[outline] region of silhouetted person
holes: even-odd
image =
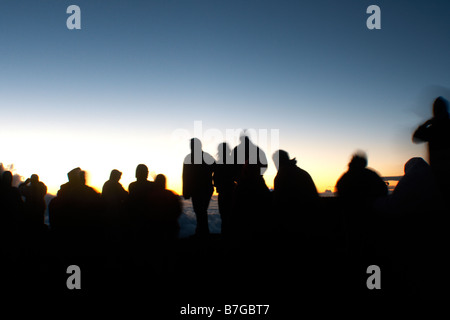
[[[172,241],[178,238],[179,228],[178,220],[182,212],[181,202],[178,196],[170,190],[166,190],[166,177],[162,174],[158,174],[155,179],[155,190],[151,197],[152,207],[153,205],[152,215],[155,226],[163,241]]]
[[[102,196],[106,203],[108,207],[109,212],[118,214],[128,195],[128,193],[123,187],[121,183],[119,182],[123,173],[115,169],[110,172],[110,179],[104,183],[102,190]],[[118,219],[118,216],[114,218],[114,219]]]
[[[259,167],[254,165],[244,165],[242,169],[242,173],[235,189],[233,200],[233,204],[227,237],[230,241],[233,256],[236,262],[228,267],[239,271],[234,274],[238,277],[232,281],[245,282],[253,286],[260,285],[262,281],[263,275],[273,272],[272,264],[272,248],[273,244],[270,237],[272,229],[271,208],[272,200],[270,191],[265,183]]]
[[[115,169],[110,172],[110,179],[104,183],[102,190],[102,194],[106,201],[111,203],[116,202],[119,204],[123,202],[128,194],[128,193],[119,182],[123,173]]]
[[[234,178],[237,182],[241,176],[244,165],[254,166],[259,169],[260,175],[263,175],[267,168],[268,162],[264,151],[254,144],[247,135],[241,135],[240,140],[240,144],[233,149],[231,156],[234,162],[235,169],[234,170]]]
[[[101,196],[106,206],[106,215],[105,219],[108,226],[109,235],[112,243],[111,250],[117,249],[122,234],[124,223],[123,219],[126,215],[125,208],[125,203],[128,196],[128,192],[123,187],[120,181],[122,174],[119,170],[113,169],[110,174],[110,179],[104,183]]]
[[[39,180],[38,175],[34,174],[23,183],[19,185],[19,190],[25,198],[25,222],[26,224],[38,227],[43,226],[44,222],[44,216],[46,207],[45,198],[44,198],[47,193],[47,188],[45,184]]]
[[[348,199],[358,200],[361,199],[368,199],[373,200],[378,197],[387,195],[387,185],[375,171],[367,168],[367,159],[365,155],[361,154],[355,154],[352,158],[348,166],[349,170],[340,177],[336,185],[337,192],[339,196]]]
[[[53,230],[57,230],[65,225],[67,225],[66,220],[67,219],[66,215],[67,208],[73,196],[73,192],[81,185],[81,176],[80,178],[81,169],[77,167],[68,172],[68,182],[61,185],[59,189],[55,198],[53,198],[49,204],[49,220],[50,226]]]
[[[193,138],[190,143],[191,149],[191,153],[186,156],[184,160],[182,177],[183,183],[183,195],[186,200],[192,198],[192,204],[197,220],[196,235],[204,235],[209,234],[208,218],[207,211],[212,194],[214,189],[212,179],[215,161],[213,157],[207,153],[203,152],[201,143],[199,139]]]
[[[282,228],[287,232],[292,232],[299,229],[308,229],[312,227],[307,222],[309,217],[316,214],[316,209],[318,198],[318,193],[313,180],[308,172],[298,167],[296,159],[290,159],[288,153],[283,150],[279,150],[274,153],[273,158],[276,167],[278,171],[274,181],[274,209],[277,213],[278,220],[282,222]]]
[[[143,164],[139,164],[136,169],[136,181],[131,183],[128,188],[129,194],[128,198],[126,201],[128,220],[131,224],[133,228],[140,228],[144,224],[148,225],[148,221],[149,213],[151,210],[151,203],[148,201],[155,188],[154,182],[148,180],[149,171],[147,166]]]
[[[424,142],[428,142],[429,159],[431,167],[436,177],[439,186],[443,194],[447,199],[450,192],[450,120],[448,108],[448,101],[442,97],[438,97],[434,102],[433,107],[433,118],[427,121],[416,129],[413,135],[413,140],[415,143]]]
[[[242,173],[235,190],[231,220],[231,225],[232,232],[240,238],[249,239],[256,239],[260,236],[264,236],[267,232],[269,227],[269,217],[272,201],[271,194],[261,174],[259,166],[245,164],[242,168]]]
[[[139,164],[136,169],[136,181],[131,183],[128,188],[129,194],[131,198],[140,200],[145,199],[154,188],[154,183],[148,180],[149,171],[147,166],[143,164]]]
[[[69,182],[61,186],[56,198],[51,201],[49,207],[49,211],[50,225],[54,233],[60,241],[60,245],[64,244],[68,253],[71,249],[75,254],[91,254],[99,249],[104,232],[103,228],[105,219],[104,216],[104,207],[99,193],[94,189],[86,185],[86,173],[79,168],[75,168],[68,173]]]
[[[221,233],[224,234],[228,231],[229,225],[229,220],[232,207],[233,195],[235,184],[233,176],[234,172],[233,158],[231,156],[231,149],[227,143],[221,143],[218,147],[218,159],[215,168],[213,180],[214,180],[214,185],[218,194],[218,206],[222,222],[221,227]]]
[[[81,185],[81,169],[78,167],[73,169],[67,174],[68,178],[68,182],[60,186],[60,190],[58,191],[57,196],[63,196],[66,191],[70,193],[71,191],[75,189],[80,185]]]
[[[18,188],[12,186],[13,174],[9,171],[3,171],[2,178],[0,188],[0,200],[1,224],[3,227],[4,231],[8,231],[8,229],[21,222],[22,218],[23,202]]]
[[[400,180],[391,195],[376,200],[377,217],[383,217],[384,224],[379,230],[382,247],[381,251],[389,256],[392,266],[392,272],[395,278],[396,290],[425,297],[447,297],[448,280],[441,277],[449,267],[448,258],[442,253],[446,252],[449,242],[448,229],[449,219],[444,205],[444,200],[441,194],[431,167],[423,158],[415,157],[408,160],[404,167],[404,175]]]
[[[377,209],[380,210],[390,216],[407,216],[413,213],[419,213],[425,215],[428,210],[436,210],[443,206],[443,200],[430,165],[422,158],[415,157],[408,160],[404,166],[404,175],[400,180],[391,195],[377,200]]]
[[[376,227],[373,221],[373,206],[374,202],[377,198],[386,196],[388,192],[387,185],[375,171],[367,168],[367,158],[365,154],[355,154],[352,158],[348,166],[348,171],[341,176],[336,185],[337,194],[343,205],[345,221],[347,229],[348,241],[349,248],[351,253],[357,256],[371,252],[369,245],[373,238],[372,236],[375,231],[376,234]]]

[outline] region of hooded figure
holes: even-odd
[[[125,200],[128,194],[128,193],[123,187],[119,181],[121,180],[122,172],[118,171],[117,169],[112,170],[110,175],[110,179],[104,183],[102,190],[102,195],[106,202],[112,206],[119,207]]]

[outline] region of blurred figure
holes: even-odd
[[[360,202],[358,201],[374,200],[375,198],[387,195],[387,185],[375,171],[367,168],[367,156],[362,153],[356,153],[352,158],[348,166],[349,170],[340,177],[336,185],[338,196],[346,199],[350,199]]]
[[[19,190],[21,194],[25,197],[25,223],[33,226],[40,227],[44,225],[44,216],[46,207],[45,198],[44,198],[47,193],[47,188],[45,184],[39,180],[38,175],[34,174],[19,186]]]
[[[2,176],[5,171],[5,169],[3,165],[4,164],[0,162],[0,185],[1,187]]]
[[[337,182],[336,187],[338,197],[341,202],[344,215],[344,222],[347,229],[347,242],[348,248],[351,254],[357,257],[373,252],[372,247],[372,242],[377,231],[377,227],[372,219],[374,210],[373,205],[377,198],[387,196],[388,192],[387,185],[375,171],[367,168],[367,158],[365,154],[361,153],[356,153],[352,158],[348,166],[349,168],[347,172],[343,174]]]
[[[240,144],[233,149],[231,156],[234,162],[234,177],[235,181],[238,181],[242,175],[242,172],[244,165],[255,166],[259,170],[261,177],[267,169],[268,164],[266,156],[263,150],[254,144],[247,135],[243,134],[240,138]]]
[[[194,138],[190,140],[191,153],[186,156],[184,160],[182,177],[183,183],[183,195],[185,199],[190,199],[192,196],[192,204],[197,220],[196,234],[201,236],[209,234],[208,218],[207,211],[212,194],[214,190],[212,176],[214,171],[215,159],[209,154],[203,151],[200,139]]]
[[[405,293],[409,295],[413,294],[428,298],[438,298],[449,297],[447,289],[449,280],[441,277],[449,268],[448,259],[444,253],[447,249],[450,238],[448,232],[449,218],[444,205],[444,200],[441,194],[431,167],[423,158],[415,157],[408,160],[404,167],[404,175],[398,183],[391,195],[376,200],[377,217],[382,217],[383,223],[379,229],[380,242],[382,246],[380,251],[388,255],[391,262],[391,270],[387,270],[395,276],[396,290],[401,294]]]
[[[448,108],[448,101],[442,97],[438,97],[434,102],[433,107],[433,118],[428,120],[423,124],[417,128],[413,135],[413,143],[428,142],[429,161],[432,169],[435,175],[440,189],[446,199],[450,191],[450,120]]]
[[[415,157],[408,160],[404,166],[404,175],[398,183],[391,195],[377,200],[377,209],[378,209],[390,216],[407,216],[413,213],[419,213],[424,214],[430,210],[436,210],[442,207],[443,201],[430,166],[423,158]]]
[[[274,181],[274,208],[278,215],[278,220],[281,221],[283,231],[291,233],[295,230],[299,228],[306,230],[311,228],[311,225],[307,222],[309,217],[316,213],[316,207],[318,199],[318,193],[313,180],[308,172],[298,167],[296,159],[290,159],[288,153],[283,150],[279,150],[274,153],[273,158],[276,167],[278,171]]]
[[[225,235],[228,230],[229,221],[233,198],[233,192],[235,188],[235,183],[233,177],[233,160],[231,156],[231,149],[227,143],[221,143],[218,147],[218,159],[215,168],[213,180],[214,180],[214,185],[218,194],[218,206],[222,222],[221,227],[221,233]]]

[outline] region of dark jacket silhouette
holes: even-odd
[[[378,210],[390,216],[407,216],[415,213],[424,214],[428,211],[432,211],[441,208],[443,204],[443,200],[436,182],[434,175],[430,166],[423,158],[415,157],[408,160],[404,166],[404,175],[400,180],[391,195],[378,199],[376,203]]]
[[[120,223],[121,217],[125,202],[128,196],[128,192],[124,189],[121,183],[119,182],[122,174],[123,173],[115,169],[111,170],[110,179],[104,183],[102,190],[102,197],[105,203],[108,215],[107,220],[111,225],[117,227]]]
[[[0,201],[1,223],[2,227],[7,229],[21,222],[23,218],[22,216],[23,210],[23,202],[18,188],[12,186],[13,174],[9,171],[3,171],[2,178],[0,186]]]
[[[235,188],[234,175],[234,169],[233,160],[231,156],[231,150],[227,143],[221,143],[218,147],[218,159],[215,168],[213,179],[215,188],[218,195],[218,206],[222,222],[221,227],[221,233],[224,235],[229,227],[229,219],[232,207],[233,193]]]
[[[163,174],[158,174],[155,179],[155,190],[150,199],[152,206],[151,218],[153,223],[155,232],[161,241],[173,241],[178,237],[179,229],[179,225],[178,220],[182,212],[181,202],[178,195],[172,191],[166,189],[166,178]]]
[[[336,185],[338,196],[348,199],[358,200],[363,199],[367,199],[374,200],[375,198],[387,195],[388,188],[386,184],[375,171],[367,168],[367,160],[365,156],[359,155],[354,155],[349,165],[348,171],[341,176]]]
[[[128,188],[129,195],[126,201],[127,215],[128,222],[131,223],[133,229],[136,229],[136,232],[143,233],[139,230],[150,225],[149,221],[150,213],[152,209],[151,206],[150,198],[155,189],[154,182],[147,180],[149,171],[146,165],[142,164],[139,164],[136,169],[136,181],[131,183]]]
[[[100,194],[94,189],[86,184],[86,173],[79,168],[75,168],[68,173],[69,182],[61,186],[56,197],[49,203],[49,215],[50,225],[52,232],[56,238],[55,242],[65,254],[79,256],[90,256],[104,254],[100,247],[104,240],[104,232],[105,218],[104,205]]]
[[[350,162],[348,171],[341,176],[336,185],[338,199],[342,205],[345,226],[348,243],[349,252],[356,256],[360,256],[372,252],[371,243],[377,233],[377,228],[373,218],[374,214],[374,204],[376,200],[387,195],[388,191],[386,184],[375,171],[367,168],[367,159],[365,155],[355,154]]]
[[[147,166],[143,164],[139,164],[136,169],[136,181],[131,183],[128,188],[129,194],[131,199],[141,200],[147,198],[148,194],[152,192],[154,188],[154,183],[148,180],[148,174],[149,172]]]
[[[191,141],[191,153],[185,157],[183,167],[182,179],[183,181],[183,195],[186,200],[192,197],[193,208],[197,218],[197,223],[196,234],[201,235],[208,234],[209,232],[207,211],[212,194],[214,190],[212,176],[213,176],[215,160],[212,156],[202,150],[200,139],[193,138]]]
[[[242,174],[237,185],[235,190],[231,220],[231,228],[233,235],[239,238],[250,239],[256,239],[268,231],[270,222],[269,217],[272,199],[271,194],[260,172],[260,167],[253,165],[244,165],[242,169]]]
[[[78,167],[73,169],[67,174],[68,178],[68,182],[60,186],[60,188],[58,192],[57,191],[57,196],[64,196],[66,192],[69,193],[73,190],[77,188],[81,183],[81,169]]]
[[[123,187],[121,183],[119,182],[122,174],[119,170],[112,170],[110,175],[110,179],[104,183],[102,190],[102,195],[107,203],[115,206],[119,207],[127,197],[128,193]]]
[[[100,194],[94,189],[86,185],[85,172],[77,168],[68,173],[69,182],[61,186],[56,198],[52,200],[49,206],[49,212],[50,224],[52,228],[59,228],[96,227],[103,223],[102,216],[103,203]]]
[[[295,232],[293,231],[300,228],[305,229],[310,228],[307,222],[310,216],[316,214],[316,207],[318,199],[318,193],[313,180],[308,172],[296,166],[296,159],[290,159],[287,151],[279,150],[273,154],[274,162],[278,170],[278,172],[274,180],[274,209],[277,213],[277,217],[282,225],[281,227],[287,232]]]
[[[296,159],[289,159],[289,155],[286,151],[280,150],[274,154],[274,161],[277,162],[276,158],[278,157],[278,165],[276,165],[278,170],[277,174],[274,180],[274,191],[282,197],[286,196],[286,200],[292,197],[297,199],[300,201],[312,201],[317,199],[318,193],[313,180],[308,172],[296,166]]]
[[[265,152],[253,143],[248,136],[242,135],[240,139],[241,143],[233,149],[231,156],[234,162],[234,177],[235,181],[238,181],[242,175],[242,171],[245,164],[248,166],[255,166],[259,171],[262,176],[267,169],[268,163]]]
[[[44,198],[47,193],[47,188],[45,184],[39,180],[38,175],[34,174],[23,183],[19,185],[19,190],[21,194],[25,197],[25,222],[30,225],[38,226],[42,226],[44,223],[44,217],[46,206],[45,200]]]

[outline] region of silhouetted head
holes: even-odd
[[[6,187],[10,187],[12,186],[12,182],[13,178],[12,173],[9,171],[4,171],[2,175],[2,185]]]
[[[227,164],[227,159],[230,155],[231,153],[231,149],[227,142],[223,142],[225,143],[220,143],[218,146],[218,157],[219,163]]]
[[[202,146],[201,141],[197,138],[193,138],[190,140],[190,144],[191,152],[195,152],[196,150],[199,151],[197,150],[202,150]]]
[[[35,184],[39,182],[39,176],[36,174],[32,174],[30,178],[32,184]]]
[[[166,177],[162,174],[158,174],[155,178],[154,182],[157,189],[165,189],[166,187]]]
[[[272,158],[277,169],[278,170],[282,167],[289,164],[296,164],[296,162],[297,162],[295,158],[291,159],[290,160],[288,152],[282,150],[278,150],[273,154]]]
[[[423,158],[419,157],[413,157],[405,163],[404,169],[404,173],[406,174],[412,170],[414,168],[426,167],[429,166]]]
[[[448,101],[444,98],[441,96],[434,101],[433,108],[433,112],[434,118],[438,119],[439,120],[444,119],[448,119],[449,117],[448,105]]]
[[[139,164],[136,169],[136,179],[139,181],[143,180],[147,180],[149,172],[148,167],[144,164]]]
[[[249,136],[245,133],[245,130],[240,136],[240,143],[247,145],[249,145],[251,141],[250,140]]]
[[[67,173],[68,177],[69,182],[74,183],[79,183],[80,181],[80,175],[81,169],[79,167],[72,169],[68,174]]]
[[[111,171],[110,176],[110,180],[114,181],[119,182],[119,181],[121,178],[122,172],[121,172],[118,170],[115,169]]]
[[[364,169],[367,165],[368,163],[366,154],[362,152],[357,152],[359,153],[354,154],[349,164],[348,163],[349,169],[355,169],[359,170]]]

